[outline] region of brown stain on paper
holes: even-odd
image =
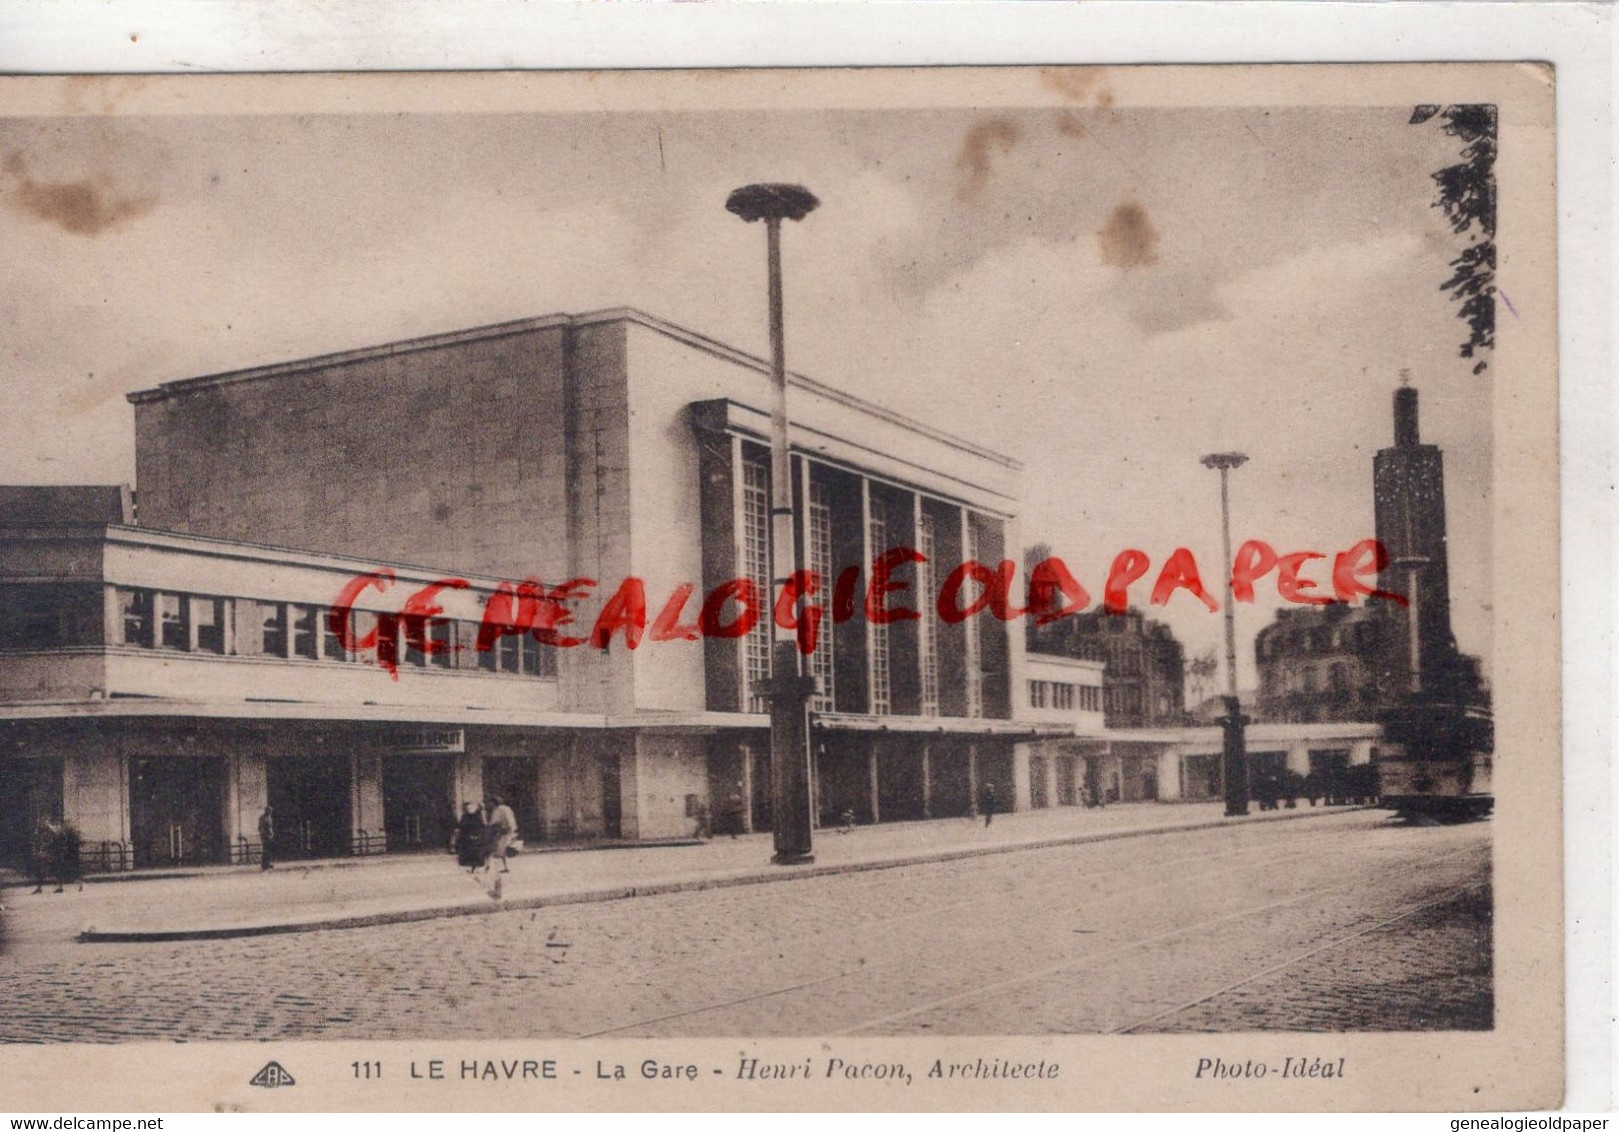
[[[23,155],[14,152],[5,159],[0,185],[11,207],[77,235],[93,237],[119,228],[151,211],[157,202],[155,197],[122,195],[106,177],[89,177],[71,181],[40,181],[31,176]]]
[[[1141,266],[1150,266],[1158,261],[1157,248],[1159,234],[1141,205],[1132,201],[1123,203],[1116,207],[1105,224],[1096,234],[1103,264],[1125,269]]]
[[[1114,105],[1115,97],[1110,87],[1105,84],[1106,68],[1096,67],[1041,67],[1038,71],[1041,84],[1064,98],[1067,102],[1077,105],[1093,105],[1102,109],[1110,109]]]
[[[970,199],[978,196],[992,169],[992,149],[1005,154],[1018,141],[1019,129],[1010,119],[994,117],[975,122],[967,132],[956,160],[957,167],[963,171],[964,178],[959,195],[964,199]]]

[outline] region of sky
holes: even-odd
[[[1192,548],[1211,588],[1221,579],[1218,479],[1198,457],[1237,448],[1252,459],[1231,477],[1233,537],[1330,555],[1372,535],[1371,456],[1392,441],[1390,398],[1403,370],[1421,391],[1423,439],[1445,449],[1454,627],[1463,650],[1490,656],[1490,378],[1456,355],[1467,331],[1439,286],[1462,245],[1433,204],[1431,173],[1459,156],[1436,122],[1410,125],[1411,108],[1127,108],[1090,103],[1063,108],[492,114],[0,118],[0,244],[14,270],[0,302],[0,483],[133,482],[132,390],[193,376],[553,312],[631,305],[761,355],[767,352],[762,234],[722,209],[731,188],[760,179],[806,184],[823,206],[784,235],[789,366],[1024,461],[1022,543],[1048,543],[1098,600],[1109,561],[1125,546],[1147,551],[1156,567],[1179,545]],[[1184,592],[1156,611],[1195,654],[1219,645],[1221,620]],[[1251,639],[1278,605],[1273,589],[1237,612],[1242,684],[1254,684]]]

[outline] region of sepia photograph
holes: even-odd
[[[1560,885],[1555,554],[1557,486],[1549,67],[1118,68],[6,79],[0,109],[0,232],[24,283],[0,294],[0,1060],[94,1047],[250,1044],[233,1084],[256,1103],[316,1071],[332,1088],[440,1080],[702,1082],[738,1090],[715,1106],[771,1105],[765,1087],[898,1087],[910,1106],[960,1105],[948,1088],[1022,1086],[1026,1103],[1111,1096],[1105,1066],[1174,1049],[1178,1089],[1233,1083],[1276,1105],[1362,1103],[1378,1056],[1390,1097],[1557,1084],[1561,943],[1524,930]],[[1521,1058],[1530,1081],[1499,1082],[1487,1067]]]

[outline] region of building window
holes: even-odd
[[[937,608],[933,598],[937,591],[937,535],[935,517],[924,513],[920,515],[918,533],[918,551],[926,560],[918,564],[918,590],[921,618],[918,624],[918,637],[920,688],[920,713],[925,716],[940,715]]]
[[[1305,668],[1303,674],[1303,690],[1307,692],[1314,692],[1318,690],[1318,684],[1317,673],[1314,668]]]
[[[319,613],[322,655],[326,659],[343,661],[357,658],[345,649],[340,639],[331,629],[330,609],[321,609]],[[349,615],[350,629],[351,634],[356,632],[355,621],[356,614],[352,610]]]
[[[432,666],[439,668],[452,668],[455,662],[454,643],[454,626],[452,621],[434,617],[426,622],[426,636],[433,649],[429,659]],[[525,634],[524,640],[534,643],[532,636]]]
[[[887,715],[891,713],[891,665],[889,624],[869,621],[871,652],[871,715]],[[886,504],[872,497],[869,502],[868,545],[873,560],[888,548],[888,526]]]
[[[1044,708],[1049,706],[1046,694],[1049,686],[1046,681],[1032,680],[1028,682],[1030,706],[1034,708]]]
[[[826,484],[812,482],[810,486],[806,526],[807,568],[821,576],[823,589],[829,592],[833,584],[832,521],[831,491]],[[810,672],[816,679],[816,690],[811,702],[812,710],[818,712],[836,712],[834,635],[829,619],[822,624],[809,662]]]
[[[364,640],[378,629],[378,615],[374,612],[355,609],[349,613],[349,632],[351,640],[360,641]],[[377,653],[375,645],[380,643],[380,636],[374,639],[373,648],[347,654],[350,660],[370,664],[377,664]]]
[[[96,585],[20,584],[0,587],[0,648],[30,650],[97,645],[103,642],[103,590]]]
[[[983,674],[981,666],[981,617],[975,616],[964,620],[964,652],[966,679],[966,716],[975,718],[983,715]],[[978,532],[971,515],[963,511],[965,558],[974,561],[979,560],[980,550]]]
[[[192,614],[196,627],[196,644],[198,651],[222,655],[226,652],[225,626],[228,608],[227,600],[221,598],[195,597],[190,599]]]
[[[1081,708],[1086,711],[1097,712],[1102,711],[1102,690],[1099,686],[1086,685],[1080,687]]]
[[[319,611],[317,607],[305,605],[291,605],[293,652],[294,656],[310,659],[318,659],[318,623]]]
[[[190,645],[188,604],[184,595],[158,592],[155,596],[155,605],[160,621],[159,645],[163,648],[188,651]]]
[[[1059,710],[1072,711],[1075,706],[1075,686],[1067,683],[1058,683],[1053,685],[1053,707]]]
[[[261,654],[282,657],[286,656],[287,636],[287,606],[282,603],[260,603],[258,607],[261,620],[260,635]]]
[[[154,595],[151,591],[119,588],[117,593],[122,629],[122,642],[128,645],[150,648],[153,644],[152,632]]]
[[[766,607],[771,608],[770,560],[769,469],[763,461],[746,458],[743,462],[741,576],[751,580]],[[771,670],[771,617],[762,615],[744,638],[743,698],[750,712],[761,713],[768,711],[768,700],[754,689],[769,678]]]

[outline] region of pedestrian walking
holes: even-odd
[[[44,886],[51,873],[53,847],[58,831],[56,823],[48,817],[41,817],[35,824],[32,834],[30,849],[30,861],[31,871],[37,885],[32,894],[43,894]]]
[[[274,806],[267,804],[261,814],[258,821],[258,828],[261,852],[261,871],[270,870],[273,866],[273,846],[275,839]]]
[[[463,811],[455,831],[453,846],[457,850],[458,864],[474,873],[480,868],[486,868],[488,864],[489,843],[486,836],[486,825],[483,813],[477,803],[469,801],[463,804]]]
[[[492,857],[498,859],[501,865],[501,872],[510,872],[507,862],[508,850],[516,839],[517,827],[514,813],[501,796],[496,795],[490,798],[491,808],[488,823]]]
[[[994,783],[985,781],[980,788],[980,809],[984,816],[984,824],[987,828],[991,823],[997,807],[997,792]]]
[[[61,893],[67,883],[78,883],[81,890],[83,886],[80,860],[82,840],[78,830],[69,822],[54,823],[55,831],[50,853],[52,875],[57,881],[56,892]]]

